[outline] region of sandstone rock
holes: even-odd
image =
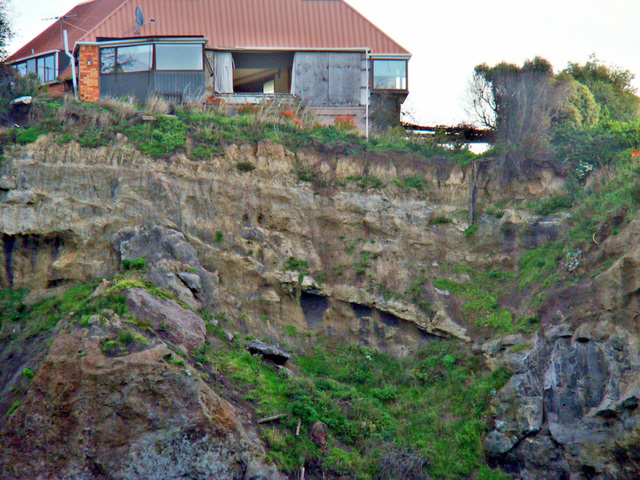
[[[107,358],[101,353],[98,339],[90,339],[83,335],[83,329],[70,325],[60,330],[19,409],[15,410],[2,433],[3,447],[0,451],[0,478],[70,478],[85,480],[98,478],[129,479],[195,479],[246,480],[250,479],[277,480],[284,479],[273,467],[258,460],[264,453],[236,416],[235,410],[203,381],[164,361],[163,357],[168,351],[165,346],[157,345],[123,357]]]
[[[166,338],[184,351],[189,352],[202,346],[205,340],[206,331],[204,321],[193,312],[182,307],[173,300],[153,296],[145,290],[140,288],[133,288],[126,290],[125,295],[131,313],[140,320],[149,320],[154,328],[165,332]]]
[[[4,175],[0,177],[0,190],[13,190],[17,188],[17,184],[16,183],[15,178]]]
[[[202,290],[202,285],[200,276],[194,273],[186,272],[178,272],[177,275],[193,293],[198,293]]]
[[[327,425],[320,421],[316,421],[309,427],[309,436],[311,439],[319,448],[324,449],[327,443],[326,436]]]

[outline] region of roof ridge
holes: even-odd
[[[387,34],[374,23],[361,13],[354,7],[347,2],[349,1],[343,0],[337,0],[339,1],[361,18],[370,24],[372,27],[400,49],[404,51],[408,54],[411,53]]]
[[[102,21],[99,22],[92,28],[79,38],[76,43],[83,41],[84,39],[94,31],[101,26],[127,4],[132,0],[123,0],[113,11],[104,17]],[[90,2],[84,2],[87,3],[92,3],[99,0],[93,0]]]

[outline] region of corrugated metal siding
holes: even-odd
[[[136,6],[141,7],[147,19],[154,18],[155,22],[141,27],[140,34],[144,36],[164,36],[203,35],[208,38],[208,47],[219,48],[257,47],[285,48],[290,47],[323,48],[344,48],[369,47],[373,53],[407,54],[409,53],[343,1],[266,0],[130,0],[82,40],[91,41],[101,37],[122,37],[132,27]]]
[[[100,97],[107,96],[117,98],[124,96],[133,96],[142,101],[146,100],[151,93],[153,88],[152,79],[152,72],[136,72],[108,75],[100,75],[99,82],[99,93]]]
[[[173,101],[181,101],[200,100],[205,94],[205,79],[203,71],[150,71],[148,72],[137,72],[101,75],[99,82],[99,96],[108,96],[118,98],[122,96],[135,96],[139,101],[144,101],[151,95],[169,96]]]
[[[177,99],[185,101],[200,99],[205,95],[205,76],[204,71],[154,71],[153,74],[153,92],[157,94],[166,95],[172,95]]]

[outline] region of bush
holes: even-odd
[[[121,263],[124,270],[134,270],[141,271],[145,269],[147,264],[146,258],[142,257],[139,257],[131,259],[123,259]]]
[[[428,225],[439,225],[448,224],[452,223],[451,219],[450,219],[445,216],[436,216],[430,218],[428,223],[430,224]]]
[[[39,136],[41,132],[39,127],[35,126],[30,126],[30,127],[18,129],[16,132],[15,141],[20,144],[27,144],[35,142]]]

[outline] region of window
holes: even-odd
[[[49,82],[54,81],[57,75],[55,57],[54,55],[50,55],[44,58],[44,81]]]
[[[48,56],[34,58],[14,65],[17,69],[19,75],[24,76],[30,73],[34,73],[37,74],[41,82],[45,83],[54,81],[57,76],[56,58],[56,54],[46,55]]]
[[[407,60],[373,60],[373,89],[382,89],[405,90],[407,89]]]
[[[136,45],[138,46],[117,47],[117,72],[137,72],[150,70],[152,66],[152,56],[153,50],[151,45]]]
[[[104,48],[100,50],[100,74],[109,74],[115,72],[115,64],[116,48]]]
[[[203,54],[202,45],[196,44],[156,44],[156,70],[203,70]]]
[[[170,44],[160,43],[155,45],[155,67],[153,62],[154,56],[154,45],[149,44],[144,45],[109,47],[100,49],[100,73],[105,74],[135,72],[154,70],[194,70],[199,71],[203,70],[203,48],[201,44]]]

